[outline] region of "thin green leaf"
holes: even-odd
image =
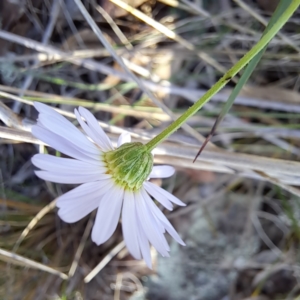
[[[201,153],[215,132],[218,126],[231,108],[236,98],[243,87],[247,82],[257,65],[261,59],[267,47],[267,44],[249,63],[245,69],[245,70],[235,87],[230,95],[221,112],[217,118],[210,132],[201,147],[196,156],[194,160],[195,161]],[[281,16],[292,2],[292,0],[281,0],[271,18],[269,22],[262,35],[263,36],[268,32]]]

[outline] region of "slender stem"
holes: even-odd
[[[230,69],[221,77],[217,83],[212,87],[195,103],[188,109],[176,120],[172,123],[164,130],[159,134],[147,143],[146,146],[149,151],[153,150],[156,146],[174,132],[185,122],[192,116],[205,104],[218,92],[241,70],[264,48],[277,33],[282,27],[289,19],[296,10],[300,4],[300,0],[293,0],[287,9],[269,31],[263,36],[261,38],[255,46],[248,52]]]

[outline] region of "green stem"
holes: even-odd
[[[258,42],[255,46],[240,59],[231,69],[227,71],[219,81],[212,87],[194,104],[187,110],[176,120],[171,124],[164,130],[159,134],[147,143],[146,146],[149,151],[153,150],[156,146],[174,132],[188,119],[192,116],[205,104],[218,92],[240,71],[264,48],[277,33],[282,27],[289,19],[296,10],[300,4],[300,0],[293,0],[290,5],[273,26]]]

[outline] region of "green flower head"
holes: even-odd
[[[133,190],[137,190],[141,188],[144,181],[148,178],[153,166],[153,156],[149,151],[144,144],[137,142],[133,143],[125,143],[115,150],[103,153],[104,157],[103,156],[109,174],[111,174],[116,183],[120,185],[126,189]]]

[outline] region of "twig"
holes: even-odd
[[[17,115],[8,107],[4,104],[5,103],[0,102],[0,120],[9,127],[11,127],[19,129],[24,130],[24,127],[21,120],[18,115]]]
[[[99,5],[95,3],[94,4],[95,9],[99,12],[111,27],[120,40],[123,44],[128,50],[132,50],[133,48],[132,44],[129,41],[117,25],[107,12]]]
[[[39,211],[35,217],[31,220],[18,239],[13,248],[13,252],[16,252],[21,243],[25,238],[28,234],[44,216],[55,208],[56,204],[56,199],[55,199]]]
[[[94,223],[94,213],[92,213],[87,224],[83,235],[81,239],[80,243],[78,247],[73,261],[68,274],[69,277],[73,277],[74,274],[77,268],[79,260],[81,256],[84,249],[85,244],[90,233],[93,225]]]
[[[67,275],[53,268],[49,267],[45,265],[29,259],[11,252],[7,251],[3,249],[0,249],[0,260],[11,263],[16,265],[20,265],[26,267],[37,269],[51,274],[56,275],[65,280],[69,278]]]
[[[115,256],[125,247],[125,243],[126,242],[122,241],[111,250],[102,260],[84,279],[84,282],[86,283],[90,282],[113,258]]]

